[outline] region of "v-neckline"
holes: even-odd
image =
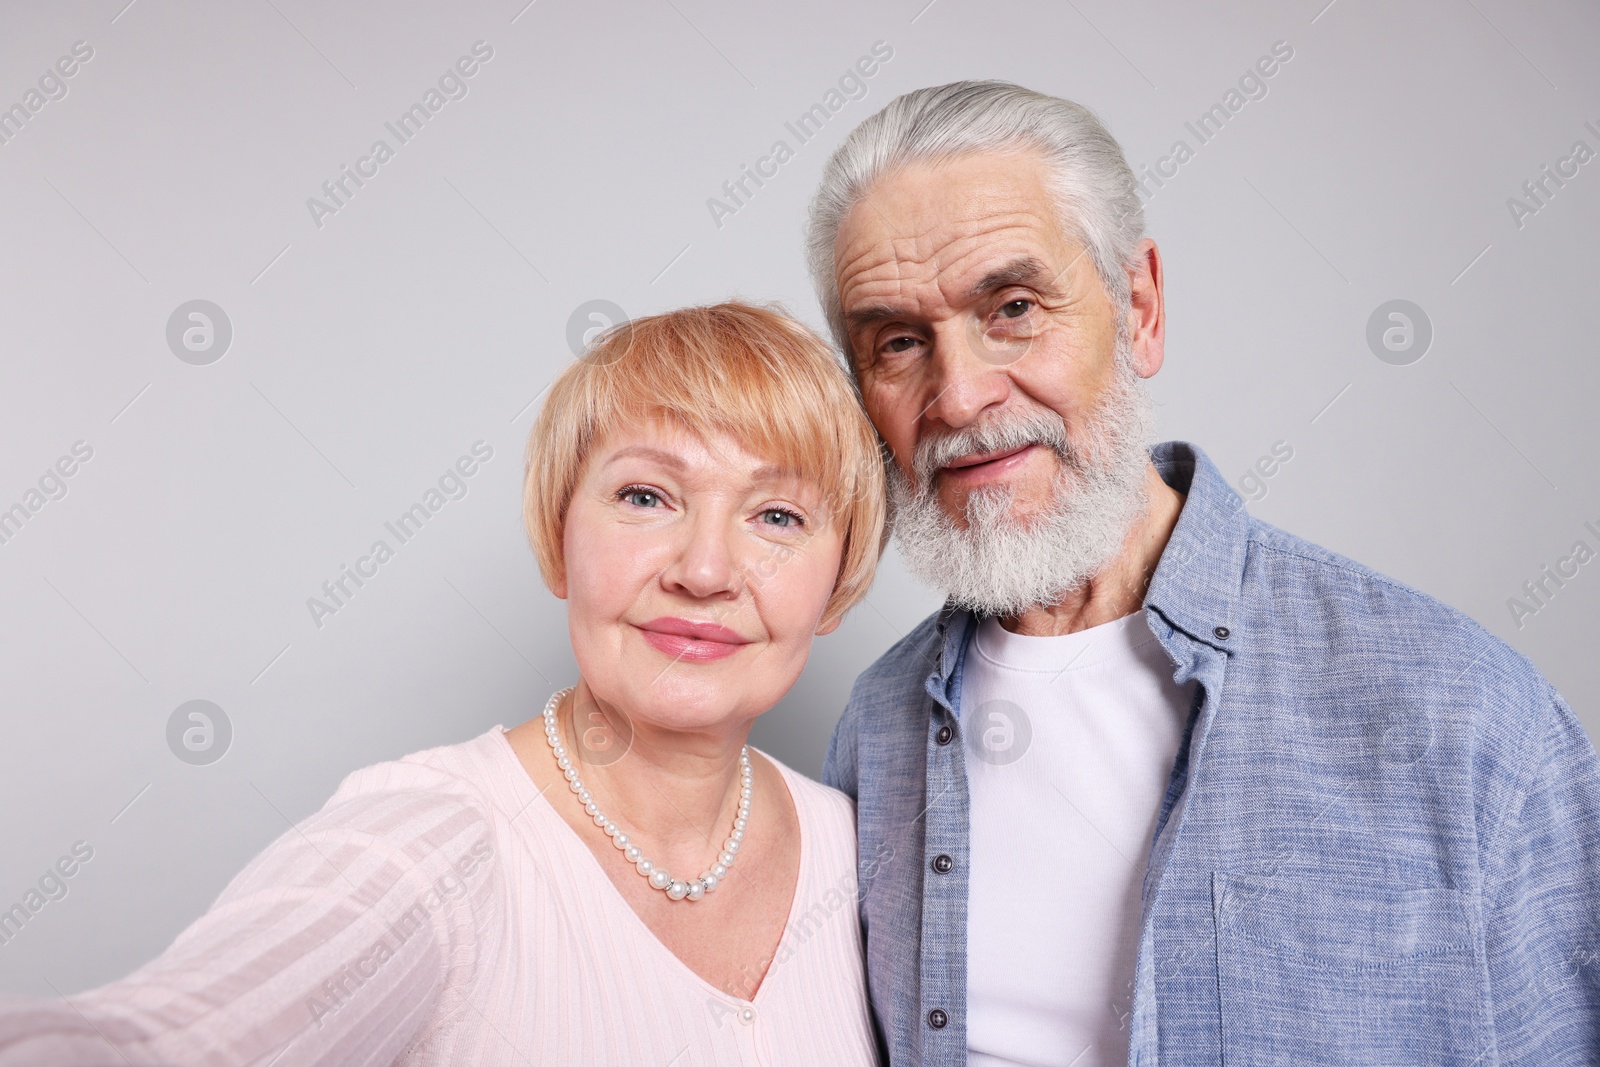
[[[520,810],[526,810],[539,801],[546,819],[555,825],[556,835],[569,853],[581,853],[580,865],[586,861],[591,877],[603,884],[602,895],[609,910],[623,912],[636,928],[670,963],[714,997],[756,1006],[769,987],[778,958],[794,927],[808,879],[808,818],[790,781],[791,770],[759,749],[751,749],[767,759],[778,772],[794,808],[799,829],[799,862],[789,910],[781,935],[754,994],[747,998],[738,997],[710,983],[667,946],[622,894],[601,865],[600,860],[556,809],[547,795],[554,783],[542,790],[534,790],[533,782],[502,726],[498,725],[491,731],[500,739],[497,747],[511,762],[515,771],[516,793],[532,793],[534,799],[523,802]]]

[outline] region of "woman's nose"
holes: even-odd
[[[675,558],[663,574],[663,582],[697,599],[718,598],[736,598],[743,589],[743,577],[725,520],[711,515],[702,515],[688,525],[686,536]]]

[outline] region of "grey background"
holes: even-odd
[[[542,588],[520,525],[521,449],[542,389],[569,359],[568,318],[585,300],[610,299],[634,315],[732,296],[778,301],[819,324],[799,249],[804,207],[826,155],[851,126],[904,90],[963,77],[1004,77],[1096,108],[1138,166],[1153,163],[1279,39],[1295,56],[1148,202],[1148,222],[1167,262],[1168,363],[1154,383],[1164,436],[1195,440],[1235,480],[1282,440],[1294,450],[1252,511],[1458,606],[1534,659],[1594,730],[1600,711],[1594,656],[1600,565],[1589,565],[1519,627],[1506,602],[1600,521],[1592,445],[1600,162],[1590,163],[1519,229],[1505,202],[1580,139],[1600,151],[1596,8],[1572,2],[1016,3],[958,0],[753,5],[701,0],[327,4],[304,0],[82,2],[0,7],[0,106],[10,106],[79,39],[94,56],[1,150],[0,508],[16,503],[80,439],[94,454],[0,551],[1,908],[10,907],[79,839],[95,856],[0,954],[0,990],[71,993],[121,975],[161,951],[248,860],[362,765],[522,721],[574,675],[561,604]],[[907,578],[891,550],[869,600],[817,648],[799,686],[757,727],[756,742],[813,775],[853,677],[940,600]],[[361,553],[479,439],[494,458],[334,616],[314,626],[305,601]],[[494,56],[338,213],[315,225],[305,201],[358,157],[478,39]],[[1369,314],[1392,298],[1415,301],[1433,322],[1432,349],[1408,367],[1380,362],[1365,342]],[[232,321],[232,347],[209,366],[180,361],[165,341],[168,316],[193,299],[215,301]],[[223,759],[197,767],[168,750],[168,718],[192,699],[222,707],[234,734]],[[784,130],[880,39],[894,57],[804,146]],[[796,157],[719,228],[706,201],[782,137]]]

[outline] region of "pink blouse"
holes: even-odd
[[[551,805],[571,798],[537,791],[498,725],[469,742],[427,750],[353,772],[323,808],[264,849],[160,957],[121,980],[58,1002],[0,997],[0,1065],[228,1065],[532,1064],[703,1067],[744,1064],[849,1067],[876,1063],[865,990],[857,911],[854,817],[848,798],[775,762],[792,794],[800,823],[800,871],[790,915],[776,956],[752,1000],[733,997],[704,981],[668,950],[626,903],[587,847]]]

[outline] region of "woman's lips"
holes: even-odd
[[[673,618],[661,618],[637,626],[645,641],[658,650],[677,660],[712,661],[730,656],[749,642],[735,631],[716,624]]]

